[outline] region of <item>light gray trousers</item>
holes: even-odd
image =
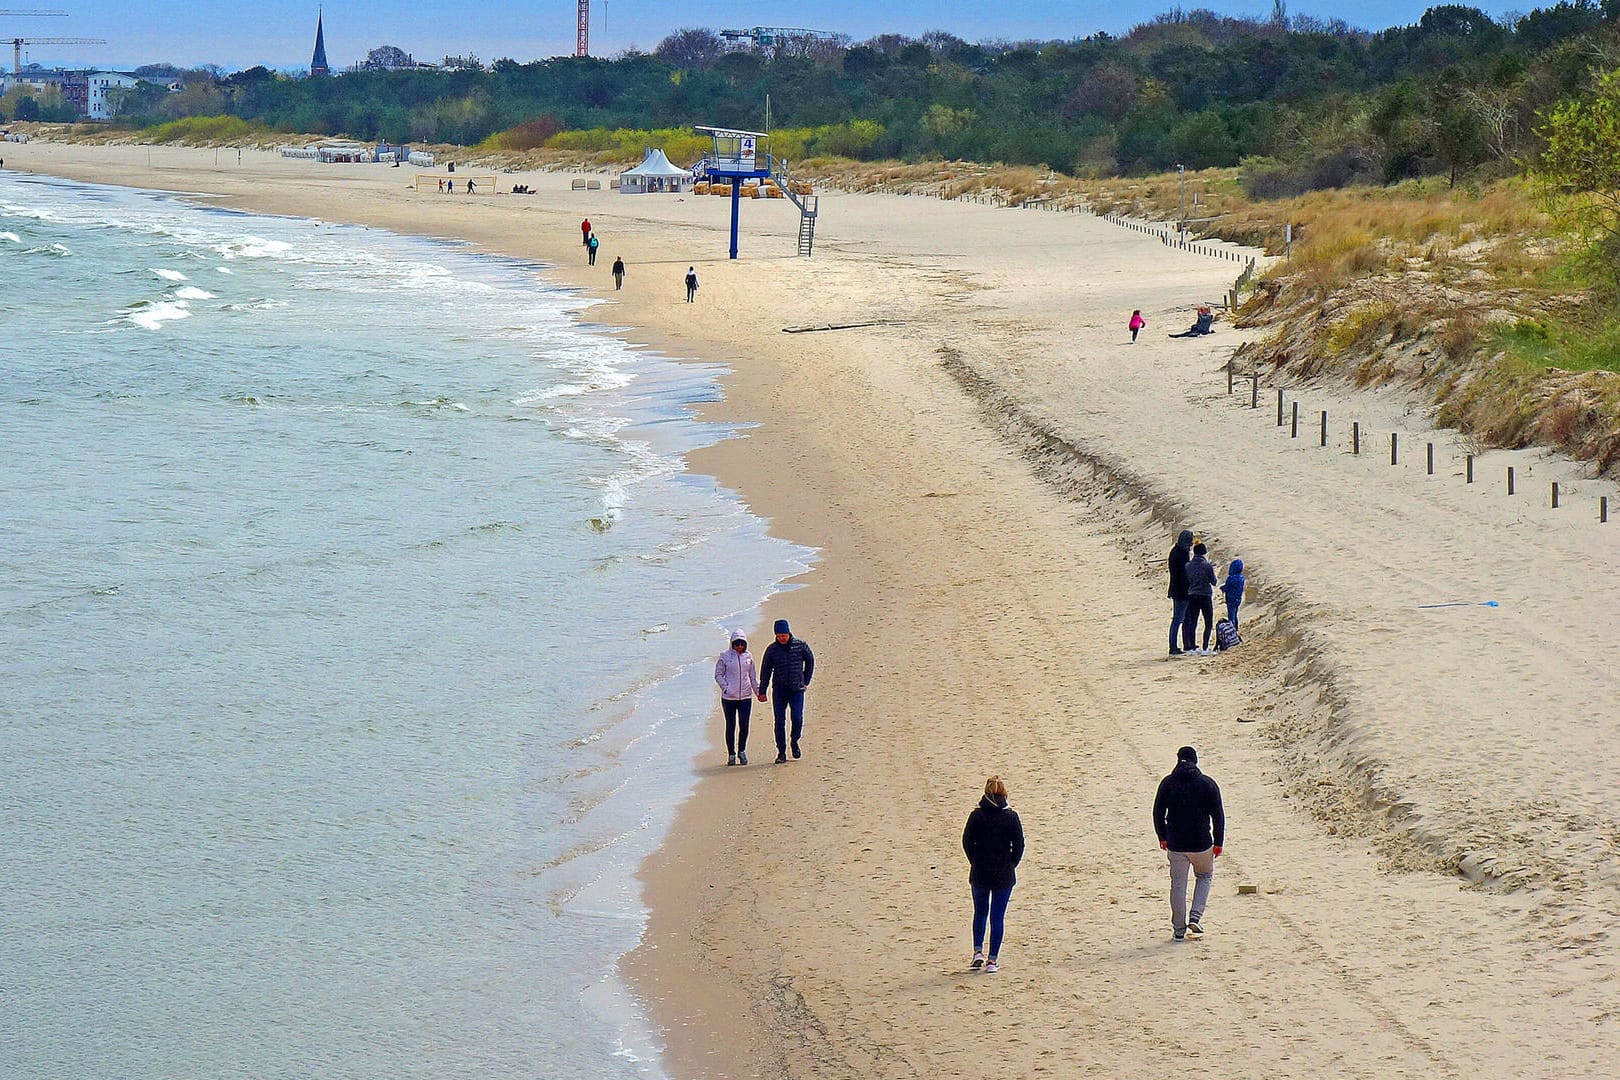
[[[1189,867],[1196,877],[1191,912],[1193,916],[1201,916],[1206,909],[1213,880],[1215,859],[1212,847],[1201,852],[1187,853],[1172,850],[1168,852],[1171,880],[1170,903],[1173,929],[1180,932],[1186,928],[1188,920],[1186,893]]]

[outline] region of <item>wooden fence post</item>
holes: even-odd
[[[1603,495],[1600,499],[1600,523],[1607,523],[1608,519],[1608,497]]]
[[[1551,508],[1557,509],[1560,505],[1559,498],[1559,483],[1555,481],[1551,483]]]
[[[1353,422],[1352,429],[1352,451],[1354,455],[1359,455],[1360,441],[1360,428],[1359,421]]]
[[[1283,389],[1279,387],[1276,391],[1277,411],[1277,415],[1276,426],[1282,426],[1284,422],[1284,394]]]
[[[1427,456],[1427,475],[1433,475],[1434,471],[1434,444],[1428,441],[1426,450]]]
[[[1398,464],[1397,433],[1392,432],[1390,436],[1390,460],[1392,465]]]
[[[1292,405],[1291,430],[1291,438],[1297,438],[1298,434],[1299,420],[1299,404],[1296,400]]]
[[[1229,395],[1233,392],[1234,369],[1234,358],[1229,356],[1226,366],[1227,386],[1227,394]]]
[[[1471,484],[1474,482],[1474,457],[1471,453],[1466,456],[1466,483]]]
[[[1506,472],[1507,492],[1511,497],[1515,492],[1515,482],[1514,467],[1508,466]]]
[[[1252,374],[1251,401],[1251,408],[1258,408],[1258,394],[1259,374],[1257,368]]]
[[[1322,410],[1320,420],[1320,445],[1326,448],[1328,436],[1328,414],[1326,410]]]

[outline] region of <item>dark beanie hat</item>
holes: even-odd
[[[789,623],[786,619],[777,619],[774,624],[773,633],[780,634],[791,634]]]
[[[1189,530],[1184,530],[1179,534],[1177,542],[1179,546],[1187,546],[1192,544],[1194,540],[1194,534]]]
[[[1192,746],[1182,746],[1177,752],[1177,757],[1179,761],[1186,761],[1196,764],[1197,760],[1197,752]]]

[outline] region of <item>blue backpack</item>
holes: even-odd
[[[1235,625],[1228,619],[1223,618],[1218,621],[1215,628],[1215,634],[1217,651],[1224,651],[1241,644],[1241,638]]]

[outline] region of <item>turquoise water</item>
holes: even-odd
[[[614,970],[643,927],[634,867],[661,839],[712,708],[711,669],[725,626],[747,617],[809,554],[766,536],[763,523],[710,479],[684,471],[681,454],[731,433],[691,419],[690,406],[717,396],[716,369],[641,352],[584,324],[588,302],[542,284],[535,267],[376,231],[202,209],[164,195],[0,175],[0,686],[0,893],[0,1074],[9,1077],[239,1077],[660,1076],[656,1047]]]

